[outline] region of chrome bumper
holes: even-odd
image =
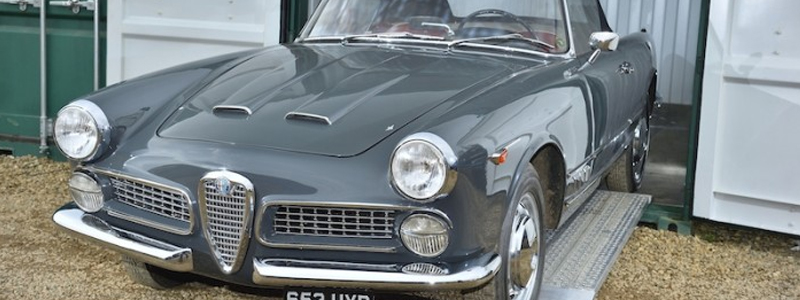
[[[63,229],[72,235],[116,251],[151,265],[170,270],[182,272],[188,272],[193,270],[192,250],[175,246],[143,236],[138,234],[113,227],[93,215],[87,214],[76,208],[62,208],[53,215],[53,221]]]
[[[478,287],[483,285],[493,278],[500,268],[501,258],[495,255],[486,265],[472,267],[460,272],[446,275],[432,275],[408,274],[400,272],[378,271],[369,271],[319,268],[309,267],[282,266],[271,264],[267,261],[254,258],[253,282],[260,285],[277,287],[292,286],[303,286],[349,288],[364,288],[382,290],[409,291],[436,290],[464,290]]]

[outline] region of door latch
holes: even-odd
[[[82,1],[78,0],[67,0],[65,1],[51,1],[48,3],[52,6],[59,6],[66,7],[71,9],[73,13],[78,14],[84,8],[90,11],[95,11],[95,1],[93,0]]]
[[[26,11],[29,5],[33,6],[34,7],[40,7],[41,5],[41,1],[39,0],[0,0],[0,3],[4,4],[17,5],[20,11]]]

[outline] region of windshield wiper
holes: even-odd
[[[336,36],[310,37],[303,39],[302,42],[329,41],[341,42],[343,45],[354,41],[363,40],[396,39],[424,40],[429,41],[444,41],[445,37],[438,36],[415,34],[407,32],[398,32],[396,33],[363,34],[356,35]]]
[[[503,42],[512,41],[521,41],[540,48],[544,48],[548,50],[552,50],[556,49],[555,46],[549,44],[540,40],[535,39],[522,36],[521,34],[510,34],[504,35],[472,38],[456,40],[448,44],[448,48],[451,49],[455,47],[470,43],[475,43],[497,41]]]

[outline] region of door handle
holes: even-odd
[[[72,12],[76,14],[80,12],[82,8],[84,8],[90,11],[95,11],[95,1],[93,0],[82,1],[78,0],[67,0],[65,1],[51,1],[48,3],[52,6],[59,6],[71,8]]]
[[[618,73],[621,74],[626,75],[631,74],[635,72],[635,69],[633,65],[629,62],[624,62],[619,66]]]
[[[29,5],[31,5],[35,7],[39,7],[42,5],[41,4],[40,0],[0,0],[0,4],[3,4],[18,5],[20,11],[26,11]]]

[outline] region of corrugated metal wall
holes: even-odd
[[[600,0],[605,10],[609,22],[614,31],[623,35],[629,33],[639,31],[644,28],[650,33],[654,40],[659,58],[658,64],[659,76],[659,91],[666,103],[683,104],[690,105],[692,100],[692,92],[697,50],[698,32],[701,7],[701,1],[693,0]]]

